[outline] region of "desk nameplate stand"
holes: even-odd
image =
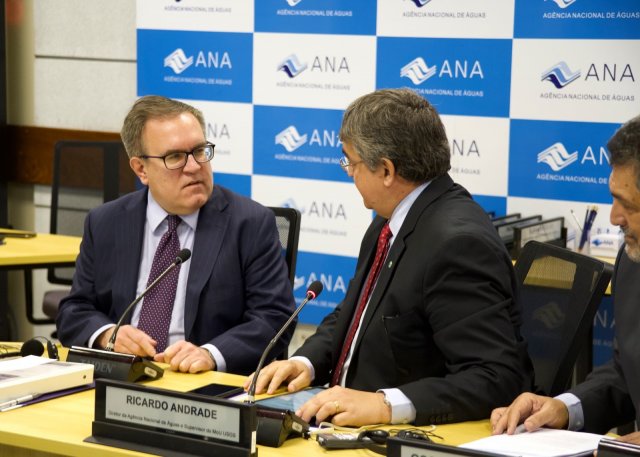
[[[390,437],[387,441],[387,457],[450,457],[454,456],[475,457],[504,457],[500,455],[492,453],[432,443],[422,440],[418,440],[407,438]]]
[[[97,379],[96,383],[95,416],[92,426],[92,435],[84,441],[110,446],[166,456],[180,456],[195,455],[199,456],[222,455],[232,457],[257,457],[256,440],[256,406],[199,394],[178,392],[113,380]]]

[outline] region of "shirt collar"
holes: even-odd
[[[169,214],[165,211],[153,197],[152,193],[149,190],[148,194],[147,215],[147,219],[150,229],[154,232],[159,229],[160,226]],[[188,215],[181,215],[182,223],[188,225],[191,229],[195,231],[197,224],[199,212],[199,208],[197,211]]]
[[[394,210],[389,221],[389,226],[394,237],[399,232],[410,209],[415,201],[422,192],[432,181],[425,182],[417,187],[401,200]]]

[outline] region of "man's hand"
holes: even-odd
[[[361,391],[335,386],[316,395],[300,407],[296,414],[308,423],[314,416],[317,424],[323,421],[331,421],[334,425],[347,426],[356,426],[391,423],[391,408],[384,401],[384,394]]]
[[[256,394],[264,393],[273,394],[283,383],[287,383],[287,388],[289,392],[295,392],[311,385],[311,373],[308,367],[302,362],[298,360],[285,360],[283,361],[275,361],[263,368],[260,373],[256,385]],[[252,373],[245,381],[243,387],[247,391],[255,374],[256,373]]]
[[[640,432],[635,432],[619,437],[618,440],[621,441],[629,443],[634,444],[640,445]]]
[[[174,371],[193,373],[210,370],[215,370],[216,366],[214,361],[207,349],[195,345],[186,341],[179,341],[167,347],[164,352],[156,354],[153,361],[166,363],[170,365],[170,369]]]
[[[566,428],[568,424],[568,411],[566,405],[559,400],[530,393],[523,393],[508,407],[497,408],[493,410],[490,419],[494,435],[504,433],[513,434],[517,426],[523,421],[526,431],[530,432],[538,429],[544,426],[557,429]]]
[[[157,342],[144,332],[130,325],[125,325],[120,327],[115,341],[114,350],[116,352],[138,355],[142,357],[152,357],[156,355],[156,349]],[[98,336],[95,342],[99,348],[105,349],[116,327],[115,326],[108,329]]]

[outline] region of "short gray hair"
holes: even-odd
[[[129,158],[145,155],[145,148],[142,137],[144,128],[148,120],[153,119],[163,119],[175,117],[186,112],[192,114],[198,121],[204,134],[206,130],[204,117],[201,111],[185,103],[175,100],[160,96],[152,95],[142,97],[135,102],[125,118],[121,132],[121,137]]]
[[[628,121],[619,128],[608,142],[607,147],[610,153],[610,162],[611,166],[621,166],[632,165],[635,171],[637,177],[636,186],[640,190],[640,115]]]
[[[450,150],[444,126],[436,109],[425,99],[408,88],[379,90],[360,97],[350,104],[344,113],[340,134],[340,140],[353,146],[367,167],[373,171],[385,157],[392,162],[401,177],[411,182],[422,183],[443,175],[450,169]]]

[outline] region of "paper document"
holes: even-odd
[[[551,429],[542,429],[530,433],[526,432],[512,435],[503,434],[480,439],[460,446],[460,447],[511,456],[532,457],[555,457],[568,456],[591,455],[598,445],[603,436],[595,434]]]
[[[93,381],[94,365],[62,362],[46,358],[34,356],[29,356],[0,362],[0,404],[17,400],[30,396],[34,396],[69,388],[89,384]]]

